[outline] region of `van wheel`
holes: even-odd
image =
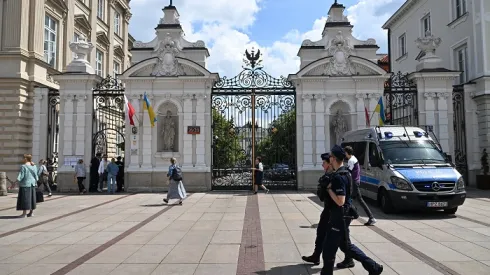
[[[455,208],[448,209],[444,209],[444,213],[449,214],[455,214],[457,212],[458,208],[459,207],[455,207]]]
[[[385,189],[380,189],[379,196],[379,204],[383,212],[387,214],[390,214],[395,212],[393,205],[388,193]]]

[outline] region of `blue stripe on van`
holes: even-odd
[[[369,184],[378,185],[380,185],[381,181],[375,178],[364,176],[361,175],[361,182]],[[390,183],[389,186],[392,190],[396,189],[396,187],[395,185]]]

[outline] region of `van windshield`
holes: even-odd
[[[442,164],[446,163],[445,157],[439,150],[437,146],[431,141],[383,141],[379,143],[386,163],[391,164]]]

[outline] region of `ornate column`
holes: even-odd
[[[32,0],[30,2],[33,22],[29,26],[29,45],[30,43],[29,51],[33,53],[37,59],[45,60],[44,59],[44,13],[38,11],[44,11],[44,0]],[[8,22],[7,20],[3,22]]]
[[[205,138],[207,134],[207,127],[205,117],[206,105],[205,107],[207,95],[203,94],[196,94],[197,101],[196,106],[196,126],[200,126],[201,132],[199,135],[196,135],[196,161],[195,166],[205,168],[206,166],[205,159],[206,149],[205,142]]]
[[[85,119],[87,114],[86,111],[86,102],[88,98],[87,95],[81,94],[76,94],[74,99],[76,106],[76,124],[75,151],[75,155],[83,156],[85,154],[86,136],[86,121]]]
[[[114,18],[115,4],[117,0],[111,0],[109,5],[108,6],[109,11],[108,12],[108,19],[107,24],[109,27],[108,36],[110,43],[108,46],[108,57],[106,63],[106,74],[112,75],[113,73],[114,51]]]
[[[129,62],[128,58],[129,50],[128,51],[129,45],[128,46],[129,40],[129,21],[132,15],[129,11],[130,10],[126,10],[124,11],[123,30],[123,50],[125,55],[122,66],[123,66],[124,70],[130,67],[131,65]]]
[[[451,98],[452,89],[451,92],[439,92],[436,94],[437,98],[437,112],[438,116],[437,117],[436,124],[438,125],[437,130],[437,136],[442,147],[444,151],[452,155],[454,160],[454,129],[451,122],[451,127],[449,127],[451,121],[453,121],[452,114],[453,116],[452,107],[452,96]]]
[[[65,156],[66,158],[74,154],[74,134],[73,136],[74,128],[74,108],[75,96],[72,94],[68,94],[61,97],[60,108],[61,108],[60,115],[60,148],[59,167],[58,171],[72,171],[72,167],[69,165],[64,165]]]
[[[33,119],[32,138],[32,153],[33,159],[38,160],[46,157],[47,130],[47,126],[46,107],[48,106],[46,98],[48,94],[48,89],[39,87],[34,89],[34,94]]]
[[[135,110],[135,116],[134,118],[135,126],[131,126],[127,120],[126,123],[126,133],[125,142],[127,143],[126,148],[125,157],[125,161],[129,163],[128,170],[138,170],[141,166],[141,160],[140,159],[141,153],[139,149],[140,147],[140,136],[141,124],[139,123],[141,119],[141,104],[139,95],[132,95],[127,97],[128,99]]]
[[[357,129],[361,129],[367,127],[367,124],[365,116],[365,110],[364,108],[366,107],[365,103],[365,99],[369,98],[368,97],[367,94],[363,93],[361,94],[356,94],[356,99],[357,119]],[[369,116],[371,115],[369,109],[371,107],[367,107]]]
[[[424,97],[425,119],[425,123],[422,125],[434,125],[436,124],[435,111],[436,110],[435,101],[436,93],[434,92],[425,92],[423,93]]]
[[[142,133],[141,143],[142,142],[141,147],[142,153],[141,151],[142,159],[141,170],[152,170],[153,166],[152,163],[153,155],[153,151],[157,151],[152,149],[152,135],[154,128],[151,127],[150,119],[146,118],[142,118],[143,121],[141,129]],[[148,99],[149,98],[150,102],[154,102],[154,94],[147,94]],[[143,112],[143,116],[148,116],[147,111]],[[154,127],[157,127],[156,122]]]
[[[313,95],[309,94],[305,94],[302,96],[303,102],[303,154],[304,158],[303,167],[303,171],[306,168],[313,168],[314,164],[313,163],[313,152],[312,119],[312,101]]]
[[[326,136],[325,133],[326,128],[325,127],[325,100],[326,96],[323,94],[314,94],[315,102],[315,125],[316,131],[315,135],[316,135],[315,139],[316,143],[315,155],[313,157],[313,162],[315,166],[321,166],[321,161],[320,156],[327,151],[325,145]]]
[[[188,126],[193,126],[193,103],[194,95],[189,93],[185,93],[183,97],[183,123],[182,128],[183,138],[180,140],[183,140],[183,144],[182,148],[183,148],[181,164],[184,167],[190,168],[193,167],[193,153],[195,152],[195,148],[193,148],[193,135],[187,134],[187,130]]]
[[[470,184],[474,183],[476,179],[471,171],[480,171],[481,167],[481,163],[480,160],[482,152],[480,148],[479,130],[478,123],[477,107],[477,103],[474,98],[476,95],[476,85],[472,84],[468,84],[464,86],[464,99],[465,121],[466,143],[466,153],[468,168],[470,172]]]

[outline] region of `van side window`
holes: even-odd
[[[354,148],[355,156],[358,160],[360,165],[363,166],[364,166],[365,155],[366,149],[366,142],[357,142],[354,144]]]
[[[379,153],[377,147],[375,143],[369,143],[369,162],[371,166],[377,166],[380,162],[380,158]]]

